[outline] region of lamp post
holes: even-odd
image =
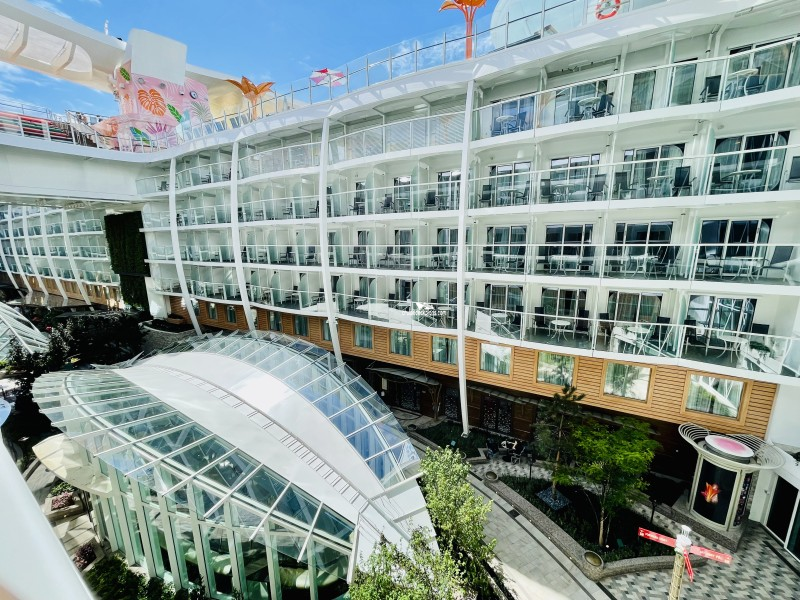
[[[451,9],[456,9],[462,12],[465,18],[466,32],[465,34],[466,44],[465,58],[468,59],[472,58],[473,45],[472,41],[474,18],[477,10],[486,4],[486,0],[445,0],[441,6],[440,11]],[[446,55],[446,47],[445,49],[445,57]]]

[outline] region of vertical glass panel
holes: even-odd
[[[231,557],[226,529],[219,527],[207,527],[201,525],[201,536],[203,543],[208,579],[207,584],[212,597],[216,598],[222,595],[229,595],[233,591],[232,580]]]
[[[634,74],[632,94],[631,99],[630,112],[634,112],[650,110],[652,106],[656,71],[649,71]]]
[[[253,600],[268,600],[270,596],[269,575],[269,552],[264,543],[262,534],[257,535],[251,540],[247,537],[235,532],[235,540],[238,558],[240,564],[241,588],[245,598]]]
[[[604,393],[610,395],[642,401],[646,400],[648,395],[651,372],[650,368],[635,365],[609,362],[606,369],[604,388]]]
[[[348,589],[346,579],[349,560],[349,556],[315,541],[314,546],[313,558],[316,569],[316,576],[317,596],[318,600],[333,600],[342,596]]]
[[[680,65],[675,67],[673,72],[672,91],[670,101],[671,106],[691,104],[695,78],[696,68],[696,64]]]
[[[686,409],[717,415],[735,418],[738,416],[741,399],[744,387],[743,382],[720,377],[706,376],[691,373]]]
[[[193,534],[189,523],[183,519],[172,517],[171,522],[172,527],[177,561],[182,586],[187,587],[192,583],[197,584],[200,580],[200,572],[198,566],[198,557]]]
[[[315,529],[321,531],[348,542],[352,542],[352,536],[354,529],[353,525],[342,517],[327,508],[323,507],[315,525]]]
[[[290,486],[283,495],[276,506],[275,510],[284,515],[306,524],[311,524],[313,521],[319,506],[318,502],[294,486]]]
[[[272,474],[262,467],[258,472],[243,485],[239,489],[237,493],[265,507],[271,507],[286,486],[286,483]]]
[[[171,571],[169,556],[167,550],[167,545],[161,512],[156,509],[150,509],[146,511],[151,543],[151,550],[153,554],[155,563],[155,571],[159,577],[163,577],[165,571]]]
[[[282,600],[309,600],[311,596],[311,581],[309,567],[305,556],[298,559],[298,555],[305,541],[303,537],[275,536],[273,538],[273,543],[277,549],[279,573]]]
[[[142,543],[140,525],[134,507],[134,501],[131,495],[126,494],[122,496],[125,506],[129,532],[132,544],[132,549],[135,563],[146,567],[146,561]]]

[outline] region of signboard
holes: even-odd
[[[657,533],[643,528],[639,528],[638,533],[639,536],[649,540],[657,542],[671,547],[675,547],[676,543],[675,539],[662,534]]]
[[[691,553],[701,557],[706,558],[730,565],[732,562],[732,556],[724,553],[719,552],[703,547],[692,545],[689,550]]]

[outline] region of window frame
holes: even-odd
[[[431,335],[431,362],[441,364],[457,366],[458,362],[458,339],[450,336],[445,336]],[[438,360],[434,352],[439,348],[436,348],[437,340],[444,340],[445,357],[448,358],[453,357],[453,361],[447,360]]]
[[[722,376],[718,374],[698,371],[689,371],[687,374],[681,409],[681,413],[688,416],[691,415],[696,419],[707,419],[722,423],[741,422],[745,419],[751,391],[752,382],[742,378],[734,377]],[[689,407],[689,396],[692,389],[692,376],[734,381],[741,384],[741,389],[737,414],[735,417],[722,414],[704,411]]]
[[[655,371],[653,366],[649,366],[645,364],[627,361],[605,360],[603,366],[601,386],[601,396],[605,399],[617,402],[621,401],[633,403],[638,406],[648,406],[652,404],[653,394],[653,389],[655,378]],[[606,384],[608,376],[608,372],[611,365],[623,365],[627,367],[634,367],[647,370],[649,372],[647,389],[646,394],[644,399],[639,399],[629,396],[622,396],[606,392]]]
[[[238,322],[238,318],[237,318],[235,306],[231,305],[226,305],[226,319],[227,323],[236,325]],[[233,317],[231,320],[231,316]]]
[[[218,314],[216,306],[216,303],[210,302],[206,304],[206,314],[208,319],[216,321],[218,318]]]
[[[411,357],[413,352],[413,339],[411,331],[404,330],[392,329],[390,332],[390,336],[389,353],[398,356],[402,356]],[[395,351],[395,338],[396,334],[401,334],[407,337],[406,343],[408,352],[406,353]]]
[[[309,337],[309,326],[308,317],[304,315],[299,315],[295,314],[293,317],[293,323],[294,335],[301,337]],[[301,326],[298,329],[298,324]],[[302,332],[297,331],[300,329]]]
[[[355,348],[359,348],[363,350],[373,350],[374,346],[374,331],[372,326],[368,325],[360,324],[356,323],[353,327],[353,345]],[[360,331],[369,331],[369,346],[361,345],[359,342],[361,337],[359,334],[360,328],[365,328]]]
[[[513,347],[485,342],[481,342],[479,350],[479,369],[481,372],[510,377],[512,375],[513,361]],[[490,347],[507,351],[507,358],[501,359],[489,352],[484,352],[484,347]],[[485,361],[485,357],[493,356],[492,363],[496,362],[498,366],[506,365],[506,370],[496,370],[489,368]]]
[[[537,384],[553,386],[562,389],[566,385],[573,385],[575,379],[576,363],[576,357],[572,355],[546,351],[536,351],[536,371],[535,375]],[[556,383],[545,381],[539,377],[542,371],[540,362],[543,355],[548,355],[556,357],[560,357],[567,360],[571,360],[572,365],[569,374],[569,381],[564,381]]]

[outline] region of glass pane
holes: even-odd
[[[306,524],[311,524],[316,514],[319,504],[318,502],[294,486],[290,486],[281,498],[276,507],[275,510],[284,515]]]
[[[235,533],[235,541],[237,548],[237,553],[240,557],[240,571],[242,590],[245,597],[254,600],[266,600],[270,599],[269,582],[269,555],[262,536],[257,534],[251,541],[245,536]]]
[[[346,581],[349,560],[349,556],[319,543],[314,543],[313,559],[316,567],[317,596],[319,600],[333,600],[342,596],[348,589]]]

